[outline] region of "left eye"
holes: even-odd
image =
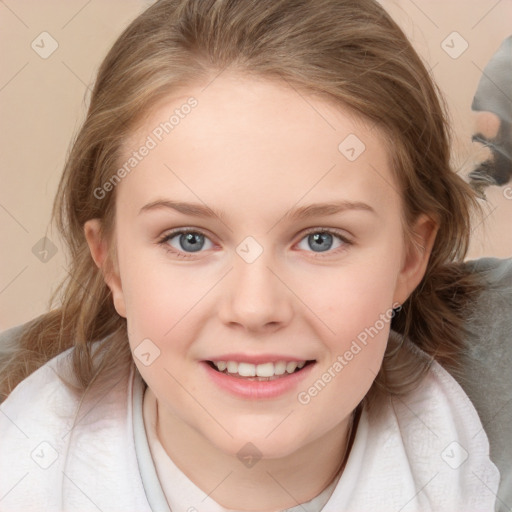
[[[331,249],[335,249],[349,242],[339,235],[326,231],[317,231],[315,232],[311,232],[303,238],[299,244],[299,247],[306,250],[304,246],[300,247],[304,242],[315,252],[325,252]],[[337,245],[333,246],[336,238],[338,240]]]

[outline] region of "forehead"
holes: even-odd
[[[218,77],[209,83],[180,89],[153,108],[144,121],[125,143],[121,166],[145,146],[150,147],[119,186],[121,195],[129,194],[131,204],[138,205],[155,199],[155,195],[201,200],[218,205],[216,199],[243,208],[245,202],[258,201],[267,208],[291,206],[302,200],[309,202],[342,198],[372,202],[378,208],[396,207],[400,201],[389,165],[388,148],[382,133],[368,121],[350,111],[324,99],[304,92],[286,83],[227,74]]]

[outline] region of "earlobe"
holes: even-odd
[[[418,218],[412,231],[412,238],[407,243],[407,249],[399,276],[395,293],[394,301],[403,304],[414,290],[419,284],[425,274],[438,229],[438,224],[431,218],[422,213]]]
[[[114,306],[119,315],[126,318],[126,310],[120,277],[113,267],[112,262],[108,262],[108,246],[107,241],[103,238],[101,228],[101,223],[100,219],[90,219],[84,223],[84,234],[92,257],[95,263],[102,273],[104,281],[111,291],[113,299]]]

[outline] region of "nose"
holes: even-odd
[[[265,256],[265,251],[255,262],[248,263],[236,255],[233,269],[226,278],[220,301],[219,316],[222,322],[226,325],[252,332],[273,332],[289,324],[293,316],[293,306],[292,301],[293,295],[271,267],[271,263]]]

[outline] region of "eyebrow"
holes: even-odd
[[[313,217],[333,215],[342,212],[350,210],[366,211],[371,213],[376,214],[375,210],[369,205],[363,202],[357,201],[348,201],[345,200],[336,202],[312,204],[290,209],[283,217],[282,220],[303,220]],[[224,221],[226,216],[223,212],[210,208],[205,204],[166,200],[156,200],[145,205],[140,209],[139,214],[144,212],[162,209],[171,209],[183,214],[198,217],[217,217]]]

